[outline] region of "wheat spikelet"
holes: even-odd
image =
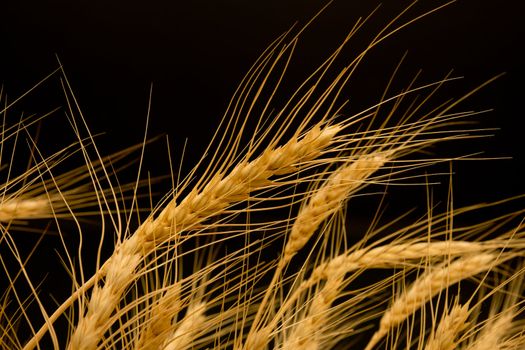
[[[95,349],[100,339],[101,334],[107,327],[106,323],[118,302],[124,290],[128,286],[130,276],[133,278],[136,267],[140,261],[140,256],[136,254],[129,254],[121,249],[114,257],[111,264],[107,264],[106,275],[106,282],[103,287],[97,285],[93,288],[88,310],[86,314],[80,321],[72,337],[68,346],[69,349]]]
[[[282,350],[291,350],[295,349],[308,350],[313,350],[322,349],[321,342],[319,338],[323,330],[327,323],[328,313],[332,304],[337,297],[343,281],[341,276],[329,277],[322,289],[316,292],[311,303],[308,311],[304,318],[296,323],[282,346]]]
[[[257,330],[257,331],[250,334],[247,337],[243,345],[242,341],[235,346],[234,350],[248,349],[259,350],[263,350],[267,349],[267,344],[272,330],[268,326],[263,328]]]
[[[198,331],[202,330],[207,320],[207,316],[205,315],[206,307],[206,302],[201,302],[199,303],[193,304],[188,307],[187,313],[183,319],[178,323],[177,328],[169,338],[166,341],[163,345],[163,350],[174,350],[192,348],[192,344]]]
[[[521,349],[525,344],[525,334],[524,330],[525,322],[521,316],[523,313],[523,266],[508,279],[511,286],[507,290],[503,291],[503,295],[497,295],[492,298],[490,306],[489,315],[485,321],[481,323],[480,329],[476,336],[465,349],[470,350],[514,349]]]
[[[469,309],[468,304],[462,306],[458,304],[455,304],[448,313],[445,313],[437,326],[437,329],[432,333],[425,346],[424,350],[455,350],[457,345],[456,339],[461,332],[468,326],[467,320],[469,316]]]
[[[405,243],[390,244],[373,248],[363,248],[346,254],[342,254],[316,267],[312,273],[309,279],[305,281],[305,285],[312,285],[322,280],[330,278],[335,275],[343,275],[349,272],[360,269],[381,268],[390,268],[407,263],[425,258],[464,255],[494,249],[500,246],[508,244],[503,242],[489,242],[447,241],[437,241],[433,242]]]
[[[5,200],[0,203],[0,222],[5,223],[10,223],[22,220],[30,220],[52,218],[66,218],[72,216],[70,212],[73,208],[78,209],[93,206],[94,201],[90,193],[82,189],[63,192],[60,195],[55,193],[47,195],[41,195],[33,197],[26,195],[22,197],[16,197]]]
[[[488,316],[483,320],[478,321],[476,327],[473,327],[470,332],[466,334],[468,340],[468,344],[462,348],[469,350],[510,349],[519,349],[525,344],[524,329],[525,323],[522,316],[524,310],[523,306],[524,298],[524,266],[522,262],[517,268],[513,267],[509,272],[503,276],[505,278],[501,282],[489,291],[490,299],[486,296],[479,304],[480,309],[484,307],[481,303],[484,301],[491,300],[488,306]]]
[[[366,184],[367,178],[379,169],[390,159],[388,155],[380,153],[372,153],[357,157],[356,161],[352,161],[347,165],[342,167],[333,172],[322,187],[312,195],[307,204],[300,211],[292,227],[291,232],[284,250],[283,263],[287,263],[306,243],[322,222],[339,209],[342,202],[349,197],[349,195],[365,184]]]
[[[396,299],[390,307],[383,315],[380,321],[379,329],[374,334],[365,349],[370,350],[394,327],[401,323],[433,297],[449,286],[479,273],[490,269],[497,260],[498,256],[493,253],[481,253],[479,254],[462,257],[447,265],[434,269],[418,278],[400,297]]]
[[[514,312],[510,310],[500,315],[495,319],[485,325],[482,332],[476,341],[467,348],[470,350],[489,350],[500,349],[511,328],[512,328],[512,323],[515,316]]]
[[[0,222],[8,222],[21,219],[36,219],[46,217],[50,217],[52,214],[52,206],[50,202],[47,198],[34,198],[26,199],[17,198],[1,202],[0,204]]]
[[[170,335],[170,331],[173,328],[172,323],[174,317],[182,308],[182,303],[180,297],[180,286],[178,283],[168,288],[164,295],[161,296],[158,301],[151,306],[148,311],[147,318],[143,321],[145,324],[145,329],[140,332],[139,339],[136,349],[139,350],[154,350],[159,348],[165,342],[165,338]]]

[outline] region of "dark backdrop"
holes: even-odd
[[[166,1],[146,2],[124,1],[21,1],[5,2],[0,9],[2,45],[0,59],[0,78],[9,97],[17,96],[58,66],[55,54],[61,60],[89,124],[94,132],[106,132],[108,136],[100,138],[99,143],[107,153],[142,140],[150,85],[153,84],[153,93],[150,135],[168,134],[179,150],[185,137],[189,138],[190,154],[198,155],[202,151],[238,82],[265,47],[295,22],[306,23],[327,1]],[[478,151],[487,151],[489,156],[510,156],[515,160],[470,166],[456,178],[464,188],[461,192],[483,195],[472,200],[481,200],[492,192],[507,194],[523,193],[525,188],[518,169],[525,163],[521,138],[523,81],[524,75],[522,45],[524,29],[521,20],[525,6],[518,0],[507,1],[502,5],[495,2],[470,0],[457,2],[405,29],[377,48],[350,83],[347,95],[358,105],[365,106],[377,99],[395,65],[407,49],[409,54],[400,81],[407,80],[421,67],[425,81],[440,79],[450,70],[465,78],[451,94],[457,95],[502,72],[508,73],[470,100],[466,106],[481,109],[493,108],[495,112],[479,118],[483,126],[501,128],[492,139],[485,140]],[[380,2],[360,1],[335,1],[314,23],[302,38],[288,81],[295,85],[310,72],[340,41],[358,17],[367,15]],[[23,106],[25,110],[40,113],[64,104],[56,78],[40,89],[40,98],[28,99]],[[385,1],[356,41],[358,47],[410,2]],[[416,6],[405,19],[434,7],[444,1],[427,1]],[[68,131],[55,131],[52,141],[59,142]],[[13,112],[9,121],[17,120]],[[351,43],[347,55],[353,52]]]

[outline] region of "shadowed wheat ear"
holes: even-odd
[[[424,350],[452,350],[456,349],[457,343],[457,338],[464,329],[468,327],[467,320],[469,316],[469,308],[468,304],[462,306],[456,303],[447,313],[446,309],[436,329],[433,330],[425,346]]]
[[[198,302],[200,303],[193,304],[188,307],[187,312],[183,319],[177,324],[176,329],[168,338],[161,348],[165,350],[191,349],[197,332],[206,327],[203,327],[207,320],[205,313],[207,304],[204,302]]]
[[[132,318],[133,324],[128,329],[138,337],[138,343],[133,336],[130,343],[134,343],[134,349],[157,349],[172,343],[181,348],[183,343],[190,347],[197,341],[203,345],[213,343],[216,333],[221,333],[221,326],[232,323],[232,313],[226,310],[217,313],[215,309],[233,295],[237,296],[238,290],[243,286],[233,281],[239,280],[239,271],[244,255],[237,252],[218,258],[213,255],[214,245],[197,245],[193,254],[202,253],[197,260],[204,257],[204,249],[210,249],[210,254],[204,262],[196,261],[192,274],[185,277],[178,275],[174,277],[168,273],[156,281],[145,286],[144,296],[140,298],[141,302],[136,304],[138,310],[142,310]],[[183,258],[189,253],[185,251],[175,257],[163,259],[153,258],[150,264],[156,266],[170,265],[170,269],[180,272]],[[232,286],[233,290],[228,290],[223,284],[223,279],[228,279]],[[185,323],[187,332],[180,328],[181,323]],[[194,325],[189,330],[189,323]],[[183,309],[185,316],[181,317]],[[117,315],[122,311],[116,310]],[[163,287],[156,287],[159,283]]]
[[[489,321],[484,327],[481,334],[475,342],[466,348],[468,350],[483,350],[506,349],[510,350],[517,349],[522,349],[525,345],[525,321],[516,318],[518,313],[513,310],[507,310]]]
[[[303,319],[297,321],[282,346],[282,350],[291,350],[295,349],[302,350],[311,350],[322,349],[321,343],[319,337],[322,333],[323,329],[328,323],[328,317],[331,310],[332,304],[338,296],[343,282],[342,276],[329,277],[322,288],[316,292],[306,314]]]
[[[503,344],[511,333],[513,328],[513,322],[516,315],[515,310],[506,310],[506,311],[490,319],[483,328],[481,333],[473,344],[472,344],[466,349],[471,350],[491,350],[504,348]]]
[[[139,341],[135,348],[138,350],[155,350],[160,348],[165,342],[165,338],[169,336],[173,327],[172,324],[174,316],[180,312],[183,306],[180,295],[180,286],[177,282],[175,285],[170,285],[164,294],[160,296],[158,302],[154,303],[148,311],[147,321],[144,326],[144,330],[141,331],[139,335]]]
[[[510,271],[511,275],[499,286],[490,292],[494,294],[490,301],[488,317],[473,328],[468,336],[469,343],[464,348],[468,350],[520,349],[525,346],[525,321],[522,316],[525,311],[524,286],[523,282],[525,278],[524,272],[525,267],[522,263],[514,270]]]

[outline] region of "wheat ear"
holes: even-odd
[[[111,258],[111,263],[106,266],[106,282],[103,286],[95,285],[92,291],[91,297],[86,315],[81,318],[76,329],[71,338],[67,349],[95,349],[103,333],[107,327],[106,324],[112,313],[114,308],[120,300],[122,294],[129,284],[135,274],[135,270],[141,260],[140,254],[130,254],[130,252],[121,249]]]
[[[468,347],[468,350],[494,350],[502,348],[502,344],[512,328],[513,324],[513,320],[516,314],[512,308],[500,314],[494,319],[490,320],[483,328],[482,332],[476,341],[472,345]]]
[[[293,138],[281,147],[264,151],[262,155],[252,161],[240,162],[225,178],[218,174],[199,192],[194,190],[178,204],[173,200],[165,207],[156,219],[150,218],[143,223],[132,236],[121,244],[113,255],[105,264],[106,277],[103,287],[94,286],[91,298],[88,304],[86,316],[80,318],[78,325],[71,338],[69,349],[93,350],[106,329],[109,317],[118,303],[123,292],[135,279],[136,269],[142,258],[154,250],[157,245],[174,238],[183,231],[194,228],[208,218],[221,212],[233,203],[247,199],[250,192],[271,185],[270,177],[295,171],[301,166],[319,156],[323,150],[331,144],[340,127],[336,125],[323,127],[316,125],[301,138],[297,137]]]
[[[359,269],[382,268],[390,268],[424,258],[444,256],[455,256],[484,251],[496,248],[504,243],[493,242],[489,241],[485,242],[451,241],[437,241],[435,242],[403,243],[386,245],[373,248],[363,248],[347,254],[342,254],[316,267],[309,278],[305,283],[307,286],[311,286],[334,275],[342,275]]]
[[[16,198],[7,200],[0,203],[0,222],[10,222],[14,220],[25,219],[34,219],[51,217],[53,212],[49,198],[35,197],[37,198]]]
[[[314,350],[321,349],[321,343],[319,336],[322,334],[323,328],[327,323],[327,319],[328,313],[332,304],[337,297],[343,281],[341,275],[328,279],[322,289],[316,293],[312,300],[311,304],[308,311],[303,320],[302,320],[294,326],[289,336],[282,346],[282,350],[291,350],[295,349],[302,350]]]
[[[452,350],[456,349],[457,341],[456,342],[457,337],[468,325],[467,320],[469,316],[469,308],[468,304],[462,306],[456,303],[450,311],[443,316],[437,328],[430,337],[424,349],[427,350]]]
[[[386,163],[388,159],[385,152],[363,155],[334,171],[325,182],[309,199],[306,205],[301,208],[293,225],[287,242],[284,249],[284,253],[277,266],[272,279],[260,304],[258,310],[251,328],[250,333],[254,332],[266,309],[265,309],[274,287],[282,271],[290,261],[295,254],[303,247],[318,228],[320,224],[339,209],[341,205],[351,194],[364,185],[369,177]],[[253,335],[249,334],[248,338]]]
[[[451,285],[489,269],[497,262],[498,255],[491,253],[480,253],[482,254],[472,255],[462,257],[447,265],[433,269],[416,280],[391,306],[383,315],[380,321],[379,329],[373,335],[365,349],[370,350],[394,327],[400,324],[408,317],[420,308],[434,296]]]
[[[220,213],[234,203],[248,199],[250,192],[272,185],[271,177],[277,175],[284,175],[296,171],[300,167],[320,156],[322,151],[326,149],[333,141],[336,134],[340,131],[341,127],[336,125],[323,127],[316,125],[301,138],[295,137],[280,147],[267,149],[257,158],[252,161],[243,161],[236,165],[226,177],[219,173],[215,174],[201,191],[194,189],[178,204],[174,201],[170,202],[155,221],[155,228],[148,230],[140,230],[136,233],[141,237],[142,246],[136,247],[138,252],[145,248],[151,249],[160,242],[173,238],[173,235],[190,229],[195,229],[205,220]]]
[[[448,256],[454,256],[485,251],[497,248],[504,244],[503,242],[494,242],[442,241],[435,242],[402,243],[394,244],[390,244],[373,248],[362,248],[349,253],[345,253],[337,256],[317,266],[312,272],[308,279],[304,280],[292,294],[288,298],[274,318],[274,325],[283,314],[300,296],[305,291],[321,281],[335,278],[360,269],[381,268],[391,268],[425,258]]]
[[[205,314],[206,306],[206,302],[200,302],[190,305],[188,308],[187,313],[183,319],[179,323],[178,327],[162,346],[161,349],[168,350],[182,350],[191,347],[197,333],[206,327],[202,326],[206,323],[207,317]]]
[[[306,206],[301,209],[292,227],[291,232],[284,250],[284,254],[282,261],[286,263],[304,246],[323,221],[324,221],[340,208],[342,202],[346,199],[354,192],[365,184],[368,178],[385,164],[390,159],[385,153],[373,153],[361,156],[347,165],[340,168],[330,175],[325,184],[311,196]]]
[[[247,340],[247,344],[251,337],[260,339],[272,329],[274,328],[284,314],[300,297],[305,291],[322,281],[334,280],[343,277],[348,273],[361,269],[380,268],[391,268],[425,258],[460,255],[485,251],[499,247],[505,243],[496,241],[479,242],[457,241],[439,241],[437,242],[427,242],[390,244],[373,248],[362,248],[349,253],[345,253],[335,257],[317,266],[312,272],[308,279],[304,280],[285,301],[269,323],[255,332]]]
[[[140,332],[138,344],[134,347],[138,350],[155,350],[165,343],[165,339],[170,335],[170,330],[173,328],[172,321],[175,316],[182,308],[182,302],[180,298],[180,284],[176,283],[175,285],[170,286],[166,291],[151,307],[148,311],[148,319],[144,329]]]

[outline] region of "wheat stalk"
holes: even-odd
[[[263,151],[261,156],[253,160],[246,157],[233,166],[233,162],[239,141],[227,142],[235,151],[222,159],[226,160],[224,165],[208,168],[217,170],[204,185],[196,187],[179,203],[176,198],[172,199],[156,217],[152,215],[128,238],[117,244],[114,253],[90,280],[85,281],[51,316],[46,317],[46,323],[26,345],[26,349],[33,348],[55,320],[67,310],[78,297],[82,296],[77,328],[72,334],[70,348],[83,347],[83,342],[87,340],[90,350],[109,326],[108,319],[125,291],[138,277],[137,268],[145,256],[153,252],[162,244],[177,239],[182,232],[213,227],[207,220],[226,211],[232,204],[247,200],[251,192],[272,187],[271,176],[292,174],[314,164],[313,160],[333,141],[335,134],[345,127],[358,123],[370,116],[375,117],[372,111],[389,102],[399,103],[408,93],[404,92],[385,100],[355,116],[345,123],[329,126],[325,123],[328,118],[340,111],[334,107],[342,87],[366,53],[380,42],[409,23],[403,24],[389,32],[390,26],[397,20],[399,15],[381,31],[370,44],[349,66],[345,67],[318,99],[311,101],[315,89],[354,31],[344,41],[307,81],[313,84],[311,89],[304,88],[306,83],[301,86],[278,116],[288,116],[281,127],[276,128],[280,133],[270,141],[270,147]],[[417,106],[402,118],[404,124],[387,129],[385,121],[379,130],[368,129],[353,141],[357,147],[364,148],[367,141],[373,144],[375,140],[382,140],[384,148],[396,147],[402,149],[401,156],[409,150],[423,148],[439,139],[433,129],[446,124],[449,118],[454,119],[462,116],[451,116],[446,114],[456,103],[436,109],[424,117],[429,119],[413,123],[406,122],[422,107]],[[305,115],[297,132],[291,140],[280,147],[275,146],[289,126],[288,124],[304,111]],[[259,74],[263,74],[261,89],[269,78],[263,73],[271,55],[263,55],[263,63],[249,74],[257,83]],[[238,109],[243,110],[246,97],[250,95],[255,83],[249,82],[239,97],[240,106],[234,107],[233,117],[238,118]],[[314,117],[324,112],[317,124],[301,138],[299,134]],[[263,144],[263,136],[259,141],[255,138],[250,142],[249,153]],[[284,57],[284,52],[292,50],[293,45],[286,45],[282,51],[271,49],[270,53],[278,52],[278,60]],[[343,151],[351,142],[346,142],[331,151]],[[92,287],[91,301],[86,303],[85,293]],[[388,121],[396,109],[397,105],[387,117]],[[304,107],[306,102],[312,102],[312,106]],[[430,84],[414,91],[434,86]],[[274,69],[271,63],[268,74]],[[122,265],[126,267],[117,272]],[[250,113],[253,102],[248,109]],[[430,140],[424,138],[432,135]]]
[[[367,241],[385,229],[376,230],[379,214],[371,221],[369,230],[359,244],[349,246],[347,232],[331,227],[298,267],[290,264],[325,222],[342,209],[346,201],[368,183],[414,181],[418,177],[406,172],[441,161],[427,157],[413,160],[401,158],[437,142],[471,137],[468,131],[454,128],[473,112],[457,113],[448,112],[463,99],[425,110],[427,101],[451,77],[435,83],[415,87],[415,79],[407,89],[390,97],[390,82],[378,104],[343,119],[345,102],[337,102],[343,88],[364,57],[376,45],[425,14],[391,29],[405,11],[395,18],[322,90],[331,67],[350,38],[366,21],[359,21],[341,44],[291,96],[283,108],[274,113],[270,104],[285,74],[299,34],[286,44],[287,33],[274,42],[250,70],[233,98],[221,126],[199,164],[182,180],[174,178],[172,190],[134,231],[130,223],[138,210],[137,191],[141,182],[118,189],[134,189],[130,215],[119,203],[112,181],[107,189],[100,184],[110,178],[102,158],[67,176],[54,176],[51,170],[62,160],[58,155],[44,159],[27,172],[37,174],[27,186],[23,175],[5,181],[0,207],[1,244],[5,242],[21,270],[12,277],[0,255],[0,262],[11,284],[0,305],[0,346],[33,349],[48,330],[54,347],[61,347],[53,322],[64,315],[70,325],[66,347],[70,350],[89,350],[111,348],[162,349],[219,348],[257,350],[271,347],[314,350],[327,348],[362,331],[351,329],[376,318],[390,285],[400,282],[405,271],[429,268],[395,299],[379,321],[379,327],[365,348],[369,350],[433,298],[453,284],[499,265],[505,275],[514,265],[502,265],[511,258],[523,259],[523,224],[497,239],[487,240],[513,219],[521,219],[523,211],[461,230],[452,225],[459,210],[451,210],[440,218],[446,225],[446,234],[434,234],[434,219],[409,226],[371,244]],[[111,216],[116,238],[112,255],[101,266],[105,224],[101,214],[102,229],[95,274],[85,281],[81,246],[77,253],[80,267],[65,246],[74,285],[71,295],[50,316],[25,268],[27,261],[23,259],[8,231],[17,220],[72,218],[84,240],[74,209],[94,207]],[[520,348],[525,341],[522,321],[516,321],[522,297],[514,299],[506,311],[493,318],[491,314],[476,338],[468,350]],[[424,350],[451,350],[461,344],[457,337],[465,330],[470,309],[455,304],[431,332],[421,327],[420,336],[430,334]],[[33,320],[24,311],[25,303],[13,286],[20,275],[27,282],[45,323],[39,330],[33,329]],[[352,290],[352,281],[367,269],[394,269],[390,276],[365,288]],[[298,203],[303,203],[296,217],[256,220],[259,212],[277,208],[294,212]],[[206,248],[218,252],[236,250],[229,258],[209,259],[203,269],[198,266]],[[15,335],[18,318],[27,323],[33,336],[25,346]],[[398,124],[390,126],[391,120],[405,106],[408,95],[431,90],[421,101],[416,97],[401,113]],[[267,262],[265,254],[288,233],[281,255]],[[20,307],[19,315],[10,316],[6,310],[12,295]],[[75,118],[71,118],[83,154],[90,163]],[[261,113],[254,130],[246,127],[249,117]],[[2,144],[13,135],[4,127],[0,134]],[[193,272],[181,268],[187,259],[194,259]],[[392,164],[390,176],[372,176]],[[72,188],[82,179],[90,179],[92,183]],[[258,111],[259,98],[270,95]],[[147,283],[162,274],[162,283]],[[412,343],[412,334],[407,334],[407,349]],[[393,106],[389,112],[382,111],[390,102]],[[68,99],[71,115],[74,99]],[[477,285],[493,282],[484,278]],[[211,239],[204,244],[200,239],[204,236]],[[298,121],[296,131],[286,138]],[[243,150],[244,136],[250,136]],[[411,121],[422,113],[421,121]],[[196,289],[188,289],[208,279]],[[44,173],[52,180],[41,180]],[[446,235],[447,241],[436,241]],[[204,175],[197,173],[204,166]],[[265,86],[276,81],[275,87]]]

